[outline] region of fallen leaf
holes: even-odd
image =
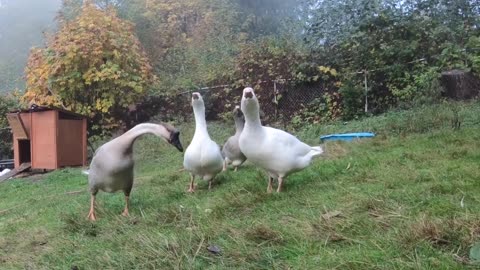
[[[221,249],[217,246],[215,245],[211,245],[207,247],[207,250],[212,253],[216,255],[220,254],[221,253]]]
[[[340,211],[336,210],[335,211],[331,211],[326,213],[322,215],[322,219],[323,218],[327,220],[330,219],[334,217],[340,216],[342,213]]]

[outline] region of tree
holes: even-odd
[[[341,0],[337,1],[319,0],[307,0],[306,16],[307,26],[307,32],[306,39],[310,42],[313,47],[322,46],[333,46],[338,43],[347,39],[358,30],[360,24],[378,14],[381,5],[380,0]]]
[[[267,36],[280,36],[288,35],[288,39],[295,38],[296,42],[300,41],[301,27],[299,21],[300,0],[261,0],[257,1],[247,0],[186,0],[180,1],[164,0],[90,0],[99,8],[106,9],[109,4],[117,10],[120,17],[133,22],[135,26],[135,31],[150,58],[155,73],[162,81],[155,90],[156,94],[172,93],[180,89],[189,89],[209,85],[226,84],[236,80],[234,75],[236,59],[245,44],[262,46],[262,39]],[[78,13],[82,0],[64,0],[61,14],[68,19],[74,18]]]
[[[107,10],[111,8],[115,8],[120,14],[120,18],[124,18],[126,13],[128,13],[128,10],[134,8],[131,4],[132,0],[86,0],[91,4],[95,5],[98,8],[102,10]],[[59,16],[64,20],[72,20],[76,18],[80,13],[82,9],[83,4],[85,0],[62,0],[62,4],[59,12]]]
[[[156,73],[163,82],[157,92],[171,92],[179,89],[192,88],[197,86],[215,83],[227,76],[226,71],[233,71],[233,59],[238,47],[237,42],[241,41],[234,31],[233,26],[236,20],[235,6],[227,0],[187,0],[183,1],[165,0],[134,0],[129,3],[129,13],[125,14],[135,23],[137,32],[152,62]]]
[[[265,82],[277,81],[282,82],[288,81],[307,82],[318,80],[318,77],[312,78],[318,73],[310,71],[318,66],[311,66],[307,59],[307,53],[293,41],[286,38],[280,38],[266,37],[253,42],[249,42],[241,46],[240,54],[235,58],[235,63],[236,67],[234,76],[237,78],[236,87],[242,87],[249,85],[253,87],[257,87],[261,85]]]
[[[478,0],[408,0],[404,1],[384,0],[367,1],[363,0],[343,0],[339,1],[311,0],[307,27],[306,38],[316,58],[323,63],[338,69],[344,76],[345,89],[354,90],[344,92],[363,94],[357,90],[364,87],[364,70],[368,70],[368,88],[370,108],[377,112],[383,112],[391,106],[402,103],[408,105],[439,93],[441,90],[435,82],[438,78],[439,71],[457,68],[475,70],[476,56],[474,37],[480,35],[480,12]],[[352,101],[358,99],[351,96]]]
[[[299,14],[301,13],[303,0],[235,0],[236,6],[236,10],[239,14],[237,23],[240,27],[240,30],[245,33],[251,38],[255,38],[273,35],[280,36],[286,33],[295,34],[299,34],[301,30],[299,22]]]
[[[87,3],[82,8],[80,15],[71,21],[63,21],[60,29],[47,43],[46,48],[38,48],[32,49],[26,69],[27,90],[23,97],[23,101],[44,105],[62,106],[70,110],[90,116],[93,130],[97,133],[101,128],[107,131],[119,126],[128,106],[134,104],[141,98],[156,79],[152,73],[152,68],[137,38],[133,33],[133,26],[129,23],[118,18],[113,9],[101,10],[92,4]]]
[[[18,102],[18,97],[13,94],[4,94],[0,93],[0,139],[2,142],[0,145],[0,159],[7,158],[12,158],[12,136],[7,119],[6,114],[11,111],[17,108]]]

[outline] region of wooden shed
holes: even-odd
[[[13,133],[14,162],[15,168],[19,168],[23,164],[31,163],[31,169],[56,169],[68,166],[87,166],[87,124],[86,117],[72,112],[57,108],[36,106],[28,110],[14,112],[7,114],[7,118],[12,129]]]

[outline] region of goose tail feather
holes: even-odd
[[[315,147],[311,147],[310,154],[312,157],[313,158],[317,157],[323,154],[324,152],[323,148],[320,146],[313,146]]]
[[[89,175],[89,171],[87,170],[82,170],[82,174],[87,175]]]

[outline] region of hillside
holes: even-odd
[[[474,267],[468,259],[469,248],[480,239],[480,103],[444,104],[407,111],[401,111],[348,123],[306,127],[295,134],[311,144],[317,143],[320,135],[332,132],[355,131],[376,131],[377,138],[350,143],[329,142],[325,145],[327,155],[305,170],[289,177],[282,194],[266,194],[266,174],[248,163],[236,172],[230,171],[219,176],[212,191],[207,191],[207,182],[198,182],[197,193],[187,194],[188,174],[182,171],[182,154],[151,135],[136,142],[136,179],[132,194],[131,215],[128,219],[119,215],[123,208],[123,195],[101,193],[98,197],[98,220],[95,224],[86,220],[89,204],[86,179],[79,169],[66,169],[29,179],[18,179],[0,184],[0,264],[2,269],[334,269],[460,269]],[[223,142],[233,130],[233,123],[210,123],[209,132],[217,142]],[[193,124],[182,124],[182,142],[186,148],[193,133]],[[219,247],[222,254],[212,255],[206,248],[211,245]],[[455,119],[462,123],[458,131],[450,128]]]

